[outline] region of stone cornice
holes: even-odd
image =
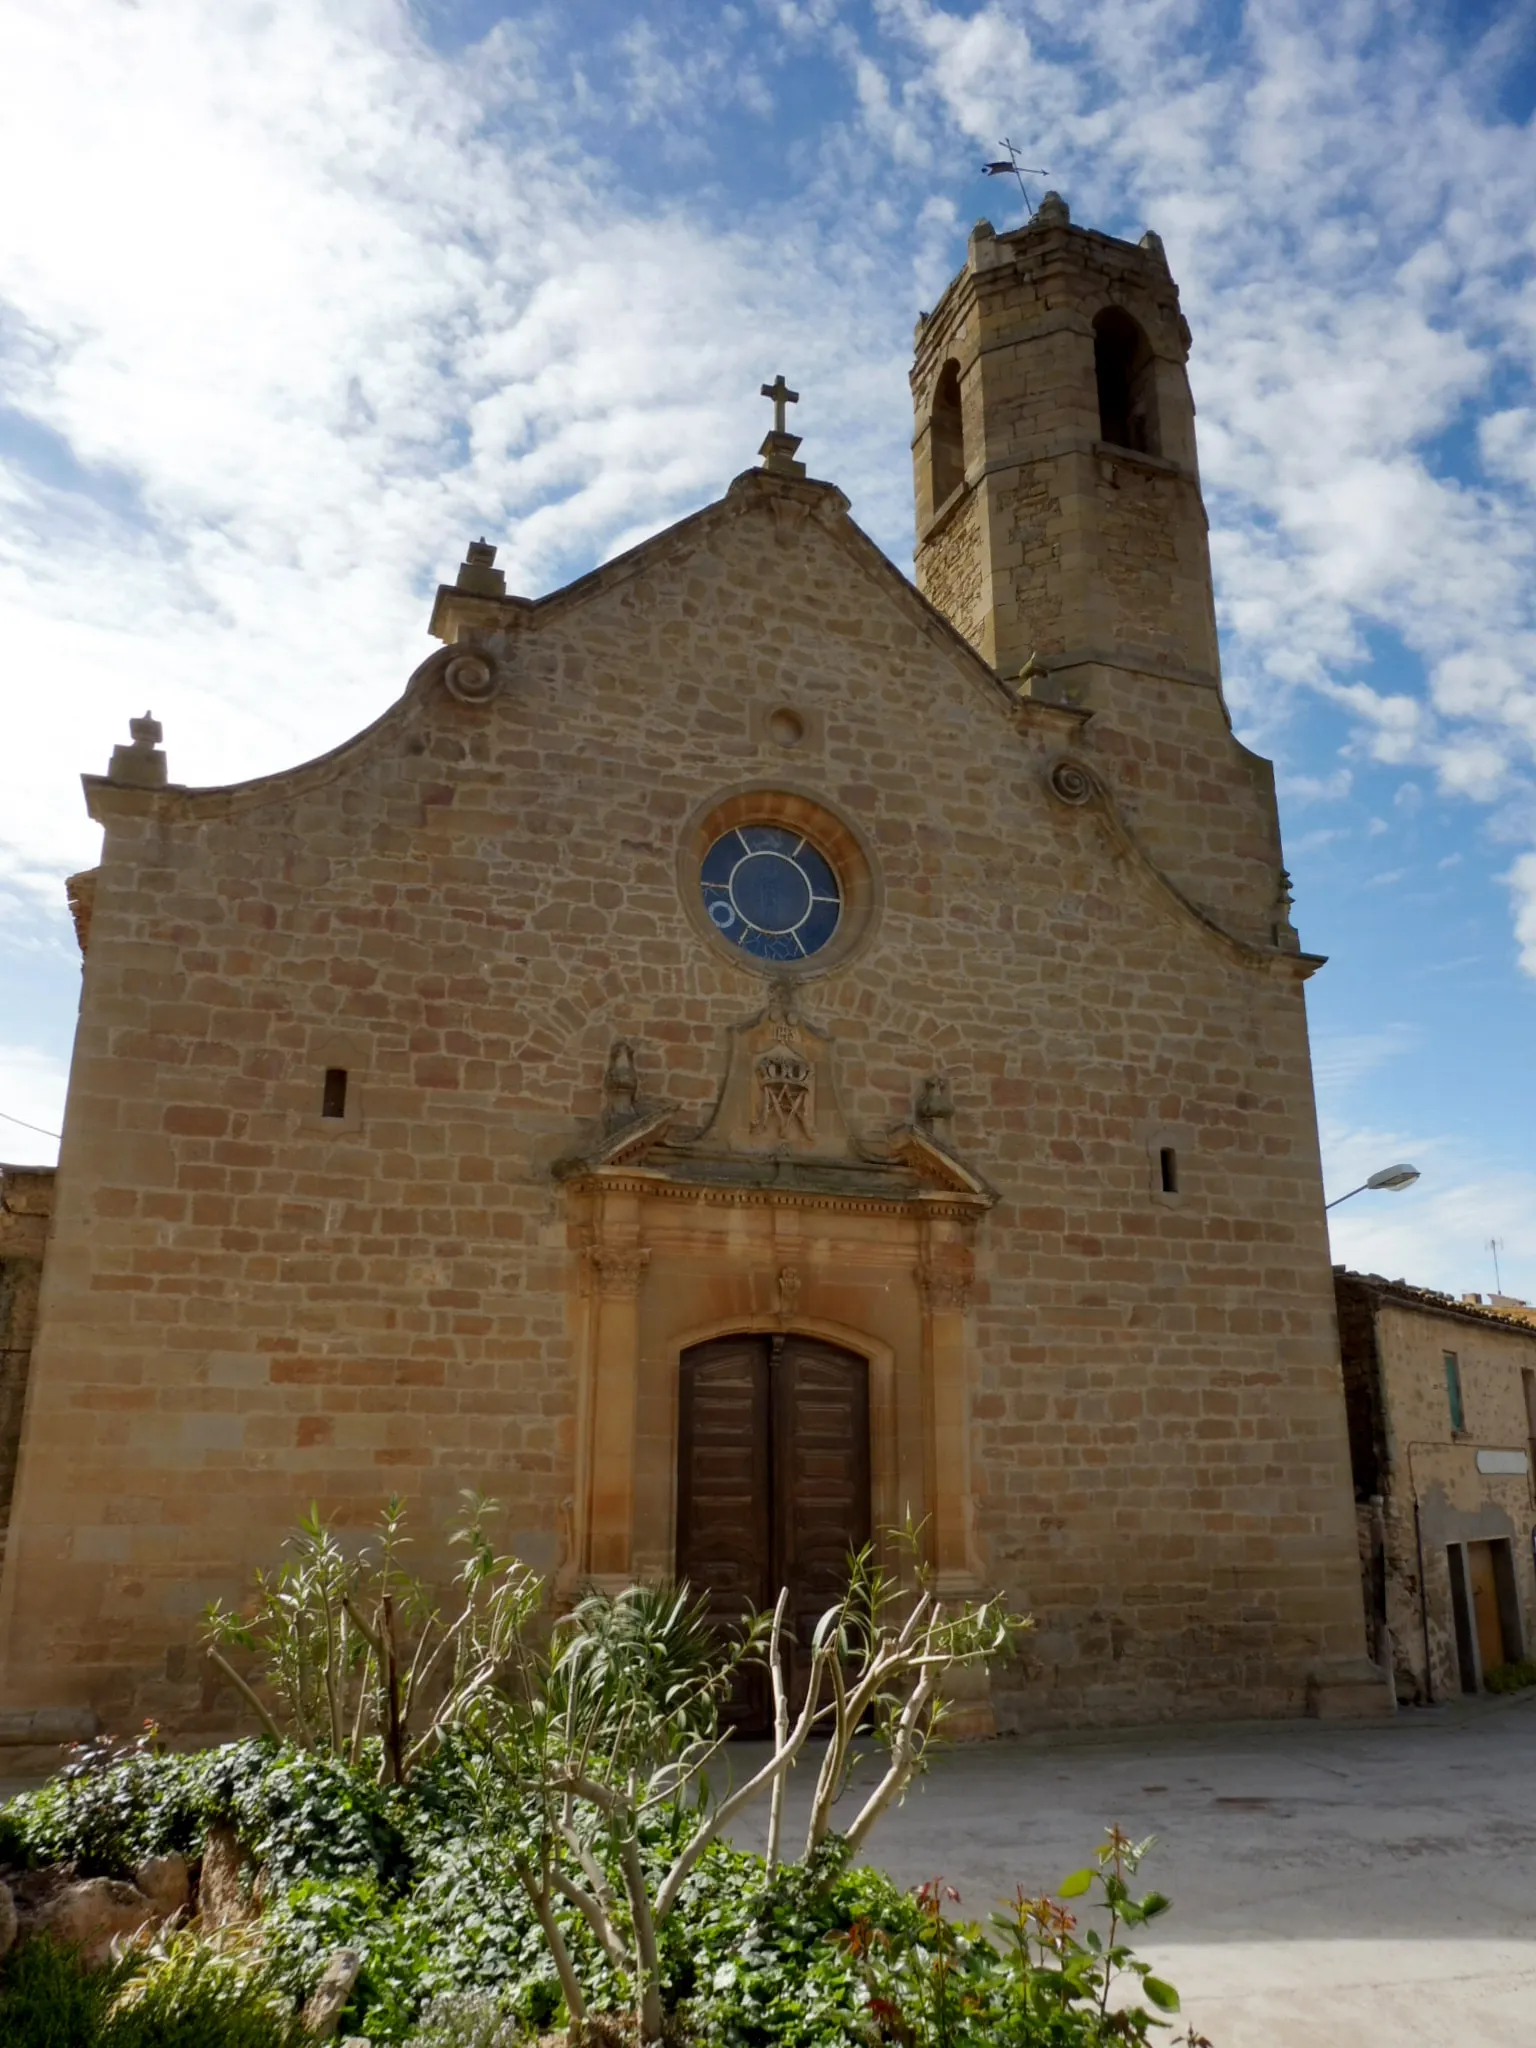
[[[1167,907],[1241,964],[1305,981],[1326,963],[1326,957],[1259,943],[1231,931],[1180,889],[1145,849],[1120,812],[1111,791],[1090,765],[1075,759],[1069,764],[1088,784],[1088,795],[1067,800],[1090,812],[1101,832],[1118,855],[1157,893]]]
[[[988,1198],[961,1195],[953,1191],[927,1193],[915,1191],[883,1196],[867,1192],[841,1193],[831,1190],[670,1179],[664,1172],[618,1168],[598,1168],[573,1174],[564,1184],[576,1193],[615,1193],[697,1203],[715,1207],[766,1207],[826,1211],[886,1217],[937,1218],[963,1222],[976,1220],[991,1204]]]

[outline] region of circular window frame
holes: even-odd
[[[864,833],[821,799],[790,784],[743,784],[708,799],[687,819],[679,841],[677,872],[679,894],[691,927],[716,956],[763,981],[816,979],[848,965],[871,939],[884,900],[878,873]],[[743,825],[772,825],[795,831],[809,840],[833,866],[842,895],[842,909],[837,928],[825,946],[800,960],[767,960],[747,952],[717,930],[706,909],[699,883],[704,856],[721,835]]]

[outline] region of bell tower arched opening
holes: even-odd
[[[1132,451],[1158,456],[1161,450],[1155,377],[1155,360],[1145,333],[1134,318],[1118,306],[1102,310],[1094,320],[1094,351],[1101,440]]]
[[[966,458],[959,366],[952,358],[944,364],[935,385],[930,416],[930,454],[932,473],[932,503],[936,510],[965,482]]]

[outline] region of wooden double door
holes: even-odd
[[[819,1340],[796,1336],[741,1335],[693,1347],[681,1356],[680,1389],[677,1575],[707,1597],[712,1614],[724,1629],[737,1625],[746,1608],[770,1609],[786,1586],[794,1640],[788,1661],[792,1693],[800,1697],[804,1660],[816,1623],[846,1585],[849,1553],[870,1540],[869,1371],[864,1358]],[[731,1716],[743,1731],[766,1729],[771,1715],[766,1677],[745,1683]]]

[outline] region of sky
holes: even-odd
[[[757,387],[781,368],[798,391],[802,454],[900,567],[912,564],[909,363],[913,322],[959,265],[973,220],[1018,225],[1020,194],[978,173],[1006,134],[1087,225],[1130,238],[1160,232],[1196,339],[1191,360],[1229,700],[1239,735],[1276,761],[1302,943],[1331,961],[1308,987],[1328,1195],[1401,1158],[1422,1170],[1411,1190],[1358,1196],[1332,1215],[1335,1259],[1453,1292],[1536,1289],[1536,2],[1433,7],[1388,0],[1043,0],[754,0],[515,7],[473,0],[9,0],[0,32],[0,610],[0,1159],[52,1159],[80,981],[61,878],[98,857],[78,786],[147,707],[164,721],[173,781],[222,784],[311,758],[373,720],[424,655],[430,592],[484,532],[517,593],[540,595],[712,499],[753,459],[767,418]]]

